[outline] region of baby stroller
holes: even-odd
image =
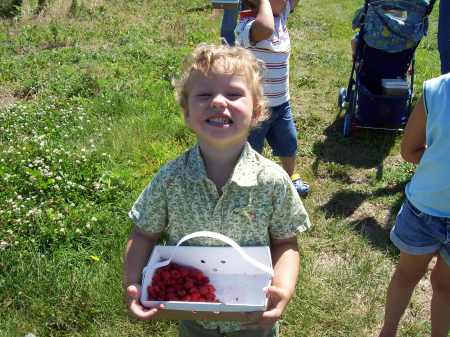
[[[364,6],[358,10],[353,21],[353,28],[359,30],[355,37],[356,41],[356,49],[354,53],[352,68],[347,88],[343,88],[339,90],[338,104],[340,109],[345,111],[342,133],[344,137],[348,137],[353,129],[360,128],[390,130],[401,130],[407,122],[410,113],[413,92],[414,72],[414,59],[415,51],[422,37],[427,34],[428,24],[428,17],[436,0],[365,0]]]

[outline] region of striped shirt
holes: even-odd
[[[278,106],[286,102],[290,99],[289,92],[289,67],[290,45],[290,40],[286,24],[288,16],[291,10],[291,2],[287,1],[286,6],[280,15],[274,17],[274,21],[275,25],[274,32],[270,38],[253,44],[250,37],[250,31],[252,26],[255,21],[256,13],[251,11],[242,11],[240,17],[240,21],[235,30],[236,40],[239,45],[250,50],[256,57],[264,62],[265,66],[263,88],[264,86],[264,93],[270,107]]]

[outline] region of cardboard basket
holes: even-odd
[[[155,307],[162,303],[167,310],[203,312],[231,312],[240,313],[247,312],[264,311],[267,306],[267,299],[263,289],[271,284],[273,273],[270,250],[268,246],[254,247],[240,247],[236,242],[221,234],[213,232],[202,231],[190,234],[184,237],[174,246],[155,246],[147,265],[143,270],[141,300],[142,305],[146,307]],[[200,269],[210,279],[210,283],[216,288],[216,296],[220,303],[171,301],[148,301],[147,287],[151,284],[153,276],[156,270],[171,262]],[[228,245],[227,247],[213,247],[179,246],[191,238],[205,237],[217,239]],[[186,315],[182,316],[186,320]]]

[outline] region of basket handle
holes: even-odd
[[[178,246],[179,246],[184,242],[193,238],[203,237],[207,237],[216,239],[225,243],[235,249],[243,259],[255,267],[273,277],[274,275],[273,269],[268,267],[262,263],[247,254],[235,241],[224,235],[216,232],[208,231],[199,231],[187,235],[181,238],[173,249],[169,258],[163,261],[156,263],[152,268],[157,269],[163,267],[169,264],[176,252]]]

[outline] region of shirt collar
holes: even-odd
[[[257,185],[258,164],[257,155],[248,142],[244,146],[243,150],[233,171],[231,178],[229,182],[244,187],[248,187]],[[186,161],[186,165],[188,173],[188,178],[193,181],[198,181],[207,179],[206,169],[200,151],[199,145],[198,144],[189,151]]]

